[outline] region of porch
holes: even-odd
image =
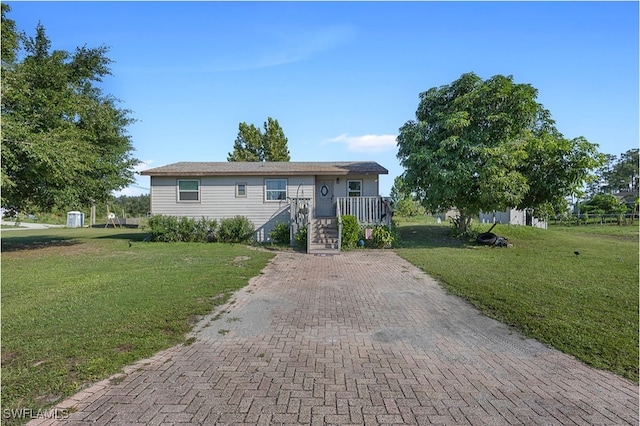
[[[291,238],[306,226],[307,230],[307,253],[339,253],[341,249],[342,217],[346,215],[351,215],[355,217],[360,225],[367,225],[374,226],[383,225],[387,226],[391,224],[392,212],[391,204],[388,199],[378,196],[361,196],[359,197],[336,197],[336,201],[332,206],[332,210],[335,214],[328,217],[324,216],[318,217],[311,198],[292,198],[290,202],[291,222]]]

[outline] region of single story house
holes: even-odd
[[[479,216],[480,223],[493,223],[530,226],[546,229],[547,227],[547,221],[536,218],[529,214],[524,210],[512,209],[508,209],[505,211],[499,212],[495,211],[491,212],[481,212]]]
[[[634,210],[635,204],[636,199],[640,196],[639,192],[637,190],[633,191],[621,191],[617,193],[613,194],[620,202],[625,204],[629,209]]]
[[[142,171],[141,175],[150,176],[151,215],[157,214],[198,218],[221,219],[241,215],[250,219],[256,228],[255,237],[257,241],[268,241],[270,231],[277,222],[290,222],[292,227],[292,234],[304,226],[316,230],[309,233],[309,249],[324,249],[339,250],[340,241],[333,241],[338,227],[341,215],[352,214],[363,224],[374,224],[389,223],[391,216],[390,203],[379,195],[379,175],[388,174],[388,170],[375,162],[180,162]]]

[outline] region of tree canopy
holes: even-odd
[[[394,213],[403,217],[411,217],[424,214],[426,209],[415,199],[414,194],[410,192],[405,181],[402,176],[396,176],[390,192],[390,197],[392,201]]]
[[[612,194],[606,194],[602,193],[596,195],[581,205],[581,210],[588,213],[599,214],[622,214],[627,210],[627,206]]]
[[[228,154],[228,161],[247,161],[251,162],[260,161],[290,161],[290,156],[285,135],[277,120],[269,117],[264,124],[264,132],[253,124],[249,125],[243,121],[239,125],[239,132],[234,144],[233,152]]]
[[[616,193],[630,191],[638,192],[640,184],[639,149],[635,148],[622,153],[619,157],[610,154],[606,154],[604,164],[596,170],[596,179],[589,185],[588,192],[591,197],[603,193]]]
[[[530,210],[538,217],[552,204],[582,187],[590,171],[601,162],[596,145],[581,137],[568,140],[557,130],[549,112],[536,101],[538,91],[529,84],[515,84],[512,76],[499,75],[483,80],[474,73],[466,73],[451,84],[432,88],[421,94],[415,120],[410,120],[403,125],[397,138],[399,161],[405,169],[403,176],[406,186],[429,211],[443,211],[456,207],[460,214],[459,228],[464,232],[472,218],[481,212],[517,208]]]
[[[2,120],[2,205],[6,208],[20,210],[35,208],[46,210],[55,207],[78,207],[107,198],[113,190],[121,189],[133,181],[133,167],[139,162],[130,155],[134,148],[125,128],[133,122],[129,110],[118,108],[118,101],[111,96],[103,94],[98,84],[110,73],[106,47],[91,48],[79,47],[72,53],[60,50],[51,50],[51,41],[47,38],[44,26],[37,24],[35,37],[28,37],[15,31],[15,22],[7,18],[9,6],[2,4],[2,98],[1,102]]]

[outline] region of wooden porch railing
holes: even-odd
[[[345,215],[354,215],[361,225],[388,225],[391,223],[392,215],[391,203],[386,198],[379,197],[337,197],[336,202],[336,225],[338,232],[338,250],[341,250],[342,218]],[[309,252],[309,247],[311,240],[313,221],[312,223],[313,200],[310,198],[291,198],[289,201],[291,220],[290,234],[293,245],[294,236],[299,230],[306,226],[307,228],[307,252]]]
[[[382,197],[338,197],[336,206],[337,212],[336,216],[351,215],[355,216],[360,224],[373,225],[386,225],[390,224],[392,216],[392,211],[390,202]]]
[[[298,197],[289,199],[291,223],[290,230],[290,238],[292,245],[294,241],[294,236],[299,230],[305,226],[307,226],[307,246],[309,246],[309,236],[311,232],[311,222],[312,198],[300,198]],[[304,248],[309,252],[308,251],[308,247]]]

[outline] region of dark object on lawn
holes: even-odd
[[[574,251],[574,253],[576,256],[580,255],[580,252],[578,251]]]
[[[496,225],[496,223],[494,223],[488,232],[482,233],[477,236],[476,240],[479,244],[488,245],[492,245],[503,247],[508,247],[508,241],[506,238],[497,236],[497,235],[491,232]]]
[[[508,247],[509,245],[507,238],[501,237],[497,237],[497,238],[494,244],[495,246],[504,247]]]
[[[496,234],[489,232],[485,232],[487,233],[482,233],[478,235],[476,239],[478,243],[485,245],[491,245],[495,244],[498,238]]]

